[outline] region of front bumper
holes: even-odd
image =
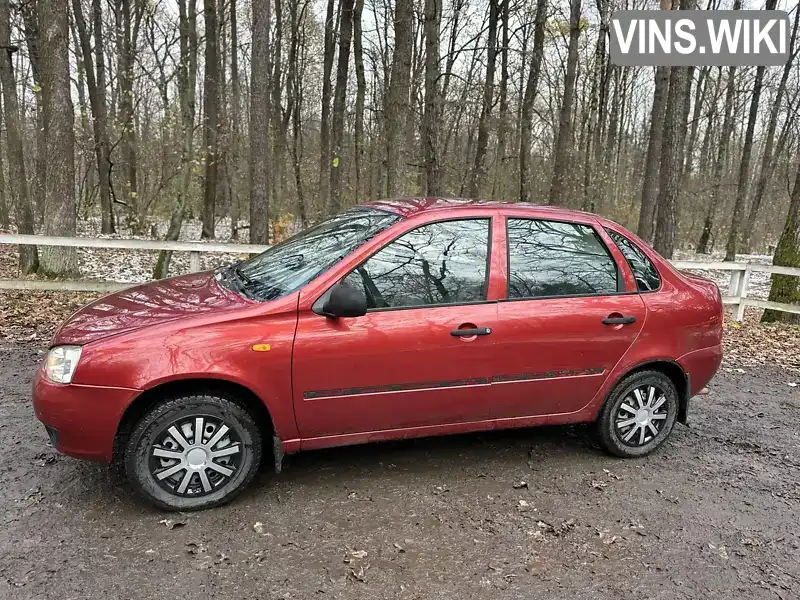
[[[40,369],[33,382],[33,404],[36,416],[46,426],[48,435],[55,448],[61,453],[79,458],[110,463],[113,456],[114,439],[120,422],[126,409],[141,391],[136,389],[76,384],[58,384],[45,379]]]

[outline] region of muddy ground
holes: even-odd
[[[254,485],[230,506],[202,513],[163,515],[134,497],[122,479],[105,467],[55,455],[29,404],[30,375],[41,358],[39,345],[2,343],[0,359],[0,599],[229,599],[402,598],[406,599],[561,598],[799,598],[800,594],[800,392],[799,376],[776,368],[719,373],[708,396],[692,404],[691,427],[678,426],[663,450],[648,458],[627,461],[610,458],[591,446],[583,428],[551,428],[421,440],[313,452],[288,458],[282,475],[260,474]]]

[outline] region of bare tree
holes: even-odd
[[[181,116],[180,140],[181,144],[180,165],[180,184],[176,201],[173,206],[168,229],[165,239],[174,241],[179,238],[186,211],[187,202],[190,190],[193,162],[193,147],[196,106],[195,92],[197,73],[198,40],[197,35],[197,0],[178,0],[179,12],[180,59],[178,71],[178,92]],[[159,279],[167,276],[172,255],[171,251],[160,251],[154,271],[154,278]]]
[[[41,51],[43,118],[48,159],[46,166],[44,231],[46,235],[72,237],[76,234],[75,175],[74,150],[75,145],[74,128],[74,114],[70,86],[69,45],[69,0],[48,0],[39,4],[41,31]],[[48,276],[69,276],[78,273],[76,248],[46,247],[41,250],[39,272]]]
[[[356,0],[354,8],[353,41],[354,61],[357,85],[355,105],[354,146],[355,186],[354,195],[356,202],[360,202],[362,198],[362,175],[364,148],[364,114],[367,85],[364,64],[362,19],[364,0]]]
[[[708,253],[711,249],[710,245],[713,225],[720,198],[722,179],[727,162],[729,147],[733,129],[732,113],[735,93],[736,66],[731,66],[728,71],[725,105],[721,136],[718,147],[718,151],[711,182],[711,194],[706,212],[702,232],[695,250],[699,253]]]
[[[330,114],[332,89],[331,88],[331,74],[333,66],[335,47],[335,24],[334,20],[335,0],[327,0],[325,24],[323,70],[322,99],[320,126],[320,147],[319,170],[318,201],[321,207],[326,207],[329,199],[330,167]]]
[[[84,65],[92,115],[95,154],[97,166],[101,213],[101,233],[113,233],[115,229],[114,224],[110,188],[111,163],[107,121],[106,90],[104,43],[102,31],[102,0],[92,0],[95,51],[93,55],[88,29],[80,0],[72,0],[73,11]],[[95,57],[98,63],[95,69]]]
[[[667,258],[671,258],[675,248],[677,199],[680,191],[681,176],[683,161],[683,148],[686,135],[686,127],[684,98],[686,91],[688,74],[686,67],[670,67],[670,73],[663,139],[661,154],[660,181],[656,212],[656,228],[654,240],[654,248]]]
[[[440,8],[440,0],[425,0],[424,28],[425,34],[425,84],[424,111],[422,125],[422,141],[426,179],[426,195],[431,196],[437,196],[441,194],[439,164],[437,155],[438,147],[439,108],[441,100],[439,96],[440,24],[441,13]]]
[[[267,243],[269,238],[270,162],[269,126],[270,114],[270,103],[268,73],[269,65],[270,0],[253,0],[252,41],[250,119],[250,243]]]
[[[205,39],[205,69],[203,102],[205,166],[204,194],[201,238],[215,238],[215,211],[217,191],[218,153],[219,97],[218,81],[219,77],[218,34],[216,0],[204,0]]]
[[[340,7],[340,13],[339,50],[332,120],[332,139],[333,137],[331,168],[331,200],[330,207],[332,212],[339,212],[342,207],[342,173],[344,166],[342,162],[344,131],[344,117],[351,43],[352,39],[354,0],[341,0]]]
[[[484,82],[480,117],[478,123],[478,133],[474,163],[471,171],[468,195],[473,198],[477,198],[481,195],[479,188],[485,177],[485,157],[487,150],[489,138],[489,123],[493,103],[497,48],[497,34],[499,14],[499,0],[489,0],[489,7],[486,72]]]
[[[765,194],[768,183],[773,171],[775,162],[773,158],[775,136],[779,114],[786,91],[787,85],[798,50],[795,46],[800,22],[800,6],[795,9],[795,18],[789,44],[789,59],[784,66],[782,74],[773,102],[767,127],[759,174],[753,199],[750,208],[749,217],[744,224],[741,247],[744,252],[749,252],[752,234],[759,210]],[[778,154],[782,151],[780,147]]]
[[[138,189],[138,142],[136,133],[135,118],[134,70],[136,58],[138,34],[144,11],[142,0],[134,0],[134,10],[131,9],[131,0],[115,0],[115,18],[117,22],[117,53],[118,62],[117,71],[119,90],[119,107],[118,124],[120,131],[120,145],[122,157],[124,178],[122,184],[125,190],[123,204],[127,206],[131,227],[136,231],[143,231],[144,224],[141,219],[140,204]]]
[[[643,239],[649,241],[653,239],[655,211],[658,193],[659,170],[661,163],[661,151],[663,144],[664,121],[669,82],[669,69],[665,67],[657,67],[655,73],[655,82],[649,129],[649,134],[641,198],[641,205],[637,233]]]
[[[387,116],[386,123],[386,149],[387,197],[399,196],[404,191],[405,159],[405,135],[409,109],[410,74],[413,40],[413,0],[396,0],[394,23],[395,43],[391,68],[391,76],[386,103]]]
[[[569,168],[568,154],[572,138],[572,116],[578,55],[578,44],[580,33],[581,0],[570,0],[570,19],[568,55],[567,64],[556,145],[553,157],[553,176],[550,191],[550,204],[557,205],[563,205],[567,203],[566,179]]]
[[[32,193],[36,210],[36,219],[40,220],[44,217],[45,205],[45,196],[44,187],[46,175],[47,150],[44,138],[44,128],[41,93],[42,88],[39,39],[40,35],[39,28],[38,4],[39,0],[30,0],[17,4],[23,19],[24,33],[34,86],[34,94],[36,98],[36,145],[35,170],[36,176],[32,183]]]
[[[529,165],[531,149],[533,109],[538,87],[544,48],[544,40],[547,6],[547,0],[537,0],[537,4],[533,38],[533,48],[530,69],[525,87],[524,98],[521,110],[520,126],[521,130],[519,156],[520,180],[520,202],[528,202],[531,196],[530,185]]]
[[[3,105],[7,136],[7,147],[9,167],[9,187],[13,201],[17,231],[22,234],[34,234],[34,217],[28,193],[26,172],[20,128],[20,116],[12,57],[17,48],[10,43],[10,17],[9,0],[0,0],[0,81],[3,93]],[[19,267],[22,273],[34,273],[40,265],[36,246],[19,246]]]

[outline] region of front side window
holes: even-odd
[[[355,208],[338,214],[270,248],[261,254],[230,269],[227,280],[249,295],[259,300],[271,300],[282,297],[299,289],[323,273],[365,243],[401,219],[398,215],[373,208]]]
[[[659,289],[661,285],[661,279],[658,270],[652,262],[640,248],[628,239],[620,234],[610,229],[606,229],[607,232],[618,247],[628,263],[634,275],[637,285],[638,290],[641,292],[654,291]]]
[[[618,275],[617,266],[604,244],[592,227],[580,224],[540,220],[509,218],[507,222],[509,269],[508,297],[512,299],[613,294],[618,292]]]
[[[477,302],[486,301],[490,222],[489,218],[438,222],[425,225],[406,233],[380,250],[348,275],[344,281],[361,289],[366,297],[368,309],[397,308]]]

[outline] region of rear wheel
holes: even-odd
[[[605,449],[611,454],[622,457],[638,457],[647,455],[662,445],[672,431],[679,410],[679,400],[676,387],[666,375],[658,371],[647,370],[635,373],[622,380],[610,394],[596,423],[598,438]]]
[[[128,440],[125,451],[125,471],[132,483],[145,498],[163,509],[189,511],[209,508],[229,502],[252,480],[259,466],[262,446],[259,429],[250,413],[229,398],[215,395],[191,395],[174,398],[153,408],[141,419]]]

